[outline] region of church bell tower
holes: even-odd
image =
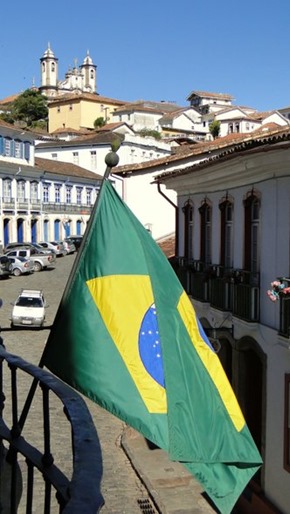
[[[40,60],[41,70],[41,82],[40,91],[48,97],[52,96],[56,96],[57,92],[58,76],[58,58],[55,57],[53,52],[50,47],[50,45],[48,42],[48,47],[44,53]]]
[[[81,73],[83,77],[83,91],[85,92],[96,93],[96,70],[97,66],[93,64],[92,58],[90,57],[89,52],[88,50],[87,53],[82,65],[80,67]]]

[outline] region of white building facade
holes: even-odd
[[[110,133],[100,132],[99,134],[63,141],[44,143],[36,146],[35,151],[36,155],[42,158],[71,163],[79,166],[99,175],[103,175],[106,169],[105,157],[111,150],[111,145],[114,138],[114,133]],[[152,161],[171,154],[171,146],[167,143],[157,140],[152,137],[144,137],[132,135],[130,128],[127,133],[121,133],[122,143],[118,151],[119,161],[120,166]],[[125,195],[124,180],[120,175],[114,175],[114,181],[115,187],[120,196],[127,202],[135,213],[140,211],[141,206],[143,202],[147,209],[146,197],[141,187],[138,191],[129,191]],[[164,230],[160,227],[161,232]]]
[[[211,158],[204,159],[182,168],[170,165],[171,171],[164,173],[165,167],[160,165],[160,174],[156,180],[177,194],[178,210],[177,232],[178,250],[173,264],[179,277],[190,297],[200,320],[214,344],[229,379],[233,386],[251,432],[263,458],[264,464],[239,501],[240,512],[255,514],[276,513],[289,514],[290,468],[290,319],[290,294],[282,294],[276,302],[270,301],[267,291],[272,289],[271,283],[276,279],[288,287],[290,281],[290,129],[286,128],[239,142],[222,149]]]
[[[110,151],[113,138],[112,133],[101,133],[73,139],[69,141],[61,141],[38,144],[35,149],[36,156],[55,160],[59,160],[76,164],[93,172],[103,175],[106,169],[105,158],[106,154]],[[125,165],[131,163],[137,163],[157,159],[171,154],[171,146],[167,143],[157,140],[152,137],[142,137],[129,134],[124,134],[122,144],[118,152],[120,165]]]
[[[102,177],[91,172],[74,165],[43,159],[34,158],[34,140],[31,134],[18,130],[11,126],[0,121],[0,247],[5,246],[8,242],[23,241],[60,240],[71,234],[83,234],[85,230],[94,203],[97,197]]]

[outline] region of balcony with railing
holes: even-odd
[[[20,213],[24,213],[28,214],[30,212],[41,214],[43,212],[50,213],[65,214],[77,214],[90,215],[93,207],[92,205],[75,203],[44,202],[38,199],[31,200],[25,199],[18,199],[10,197],[3,197],[1,206],[3,211],[14,211]]]
[[[259,273],[254,273],[241,269],[226,268],[219,265],[208,265],[201,261],[188,260],[181,258],[175,260],[172,265],[185,290],[194,299],[203,302],[208,302],[213,308],[231,312],[235,316],[250,322],[255,322],[259,320]]]
[[[240,269],[236,269],[234,272],[234,281],[233,304],[233,315],[250,322],[258,322],[260,317],[260,276],[258,272],[252,272]]]
[[[69,203],[59,203],[49,202],[45,202],[42,204],[42,208],[43,212],[52,213],[50,212],[56,213],[79,214],[90,214],[92,210],[92,205],[83,204]]]
[[[33,512],[76,514],[83,512],[87,514],[94,514],[99,511],[104,502],[100,491],[100,479],[101,455],[98,438],[92,419],[82,398],[72,389],[48,372],[6,352],[5,348],[0,343],[0,381],[1,385],[0,408],[0,511],[15,514],[20,511],[29,514]]]

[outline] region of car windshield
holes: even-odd
[[[24,297],[19,297],[16,303],[16,306],[25,307],[42,307],[42,301],[40,298]]]

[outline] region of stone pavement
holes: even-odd
[[[93,402],[84,398],[95,424],[100,442],[100,468],[95,474],[101,474],[101,492],[105,503],[100,509],[101,514],[199,514],[207,514],[216,512],[204,498],[199,485],[181,464],[169,461],[166,453],[159,449],[150,447],[142,436]],[[74,259],[73,255],[58,259],[54,269],[40,272],[27,277],[13,277],[0,283],[0,295],[4,303],[0,311],[0,325],[2,329],[2,336],[7,351],[37,365],[48,337],[49,327],[52,323]],[[25,288],[39,288],[43,290],[48,303],[46,328],[38,331],[28,330],[10,330],[11,302],[14,301],[20,289]],[[70,433],[69,427],[63,426],[61,405],[51,403],[51,430],[54,438],[53,453],[60,468],[70,474],[72,467],[71,458]],[[31,419],[27,418],[26,434],[36,446],[42,443],[42,431],[38,417],[37,403],[42,401],[36,398],[32,410]],[[19,377],[22,398],[19,399],[20,406],[26,397],[29,385],[24,378]],[[35,498],[34,509],[35,514],[42,512],[41,503],[41,486],[39,482],[39,498]],[[25,513],[24,499],[19,506],[19,514]],[[24,470],[24,461],[19,467]],[[7,397],[5,409],[8,413]]]
[[[210,505],[203,495],[203,491],[200,485],[189,472],[185,469],[183,465],[177,462],[172,462],[164,451],[151,445],[138,432],[127,426],[122,437],[122,445],[133,466],[150,493],[153,500],[159,511],[163,514],[212,514],[217,511]]]

